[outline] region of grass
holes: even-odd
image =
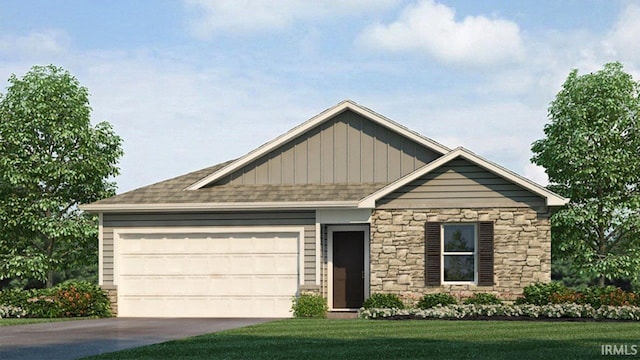
[[[425,359],[577,359],[602,358],[600,345],[611,344],[640,345],[640,326],[633,322],[574,322],[410,320],[412,321],[322,320],[290,319],[261,324],[253,326],[91,357],[90,359],[261,359]]]
[[[65,321],[78,320],[91,319],[86,317],[82,317],[78,318],[0,318],[0,326],[24,325],[41,323],[58,322]]]

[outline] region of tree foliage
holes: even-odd
[[[92,127],[90,120],[91,109],[89,105],[87,88],[81,86],[77,79],[61,68],[52,65],[34,67],[21,78],[12,75],[5,95],[0,94],[0,278],[19,277],[46,280],[48,287],[52,285],[54,271],[63,271],[97,260],[97,219],[78,210],[78,204],[92,202],[114,194],[116,184],[108,180],[118,174],[117,163],[122,154],[121,138],[114,134],[110,125],[104,121]]]
[[[554,254],[571,262],[576,270],[598,280],[603,286],[606,278],[633,278],[640,270],[640,112],[639,85],[624,69],[620,63],[609,63],[597,72],[579,76],[576,69],[571,72],[549,108],[550,123],[544,127],[545,138],[534,142],[532,149],[534,155],[533,162],[544,167],[549,177],[550,188],[571,200],[567,207],[559,211],[552,217]]]

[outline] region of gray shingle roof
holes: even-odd
[[[225,166],[231,162],[226,162],[163,181],[92,203],[92,205],[142,204],[167,203],[230,203],[253,202],[305,202],[328,201],[356,201],[363,198],[386,185],[386,183],[330,184],[297,184],[275,185],[222,185],[203,188],[196,190],[185,190],[188,186]]]

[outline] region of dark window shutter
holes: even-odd
[[[427,286],[439,286],[441,278],[441,223],[437,222],[426,222],[425,249],[425,282]]]
[[[494,266],[493,262],[494,252],[493,246],[494,234],[494,226],[492,222],[480,222],[478,225],[478,286],[490,286],[494,285]]]

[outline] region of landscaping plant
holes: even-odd
[[[418,308],[422,309],[426,309],[434,307],[438,305],[442,305],[443,306],[457,304],[456,298],[449,294],[443,293],[435,293],[433,294],[427,294],[422,297],[418,303]]]
[[[405,308],[404,304],[398,295],[394,294],[386,293],[375,293],[370,296],[363,304],[363,308],[367,309],[378,308],[388,308],[403,309]]]
[[[108,298],[102,289],[96,285],[85,282],[65,282],[52,288],[46,289],[19,290],[17,289],[5,290],[0,292],[0,306],[18,308],[25,312],[20,316],[39,318],[78,317],[107,317],[111,316],[110,303]]]
[[[292,302],[292,310],[295,318],[325,318],[328,307],[325,299],[321,295],[313,294],[302,294],[298,296],[293,298]]]
[[[498,305],[502,304],[502,301],[498,299],[496,295],[489,293],[476,293],[470,297],[465,300],[464,303],[466,305],[476,304],[477,305]]]
[[[569,290],[563,284],[559,282],[541,283],[539,282],[526,286],[523,291],[524,297],[519,299],[518,299],[516,303],[521,304],[546,305],[551,303],[551,295],[561,293],[565,293]]]

